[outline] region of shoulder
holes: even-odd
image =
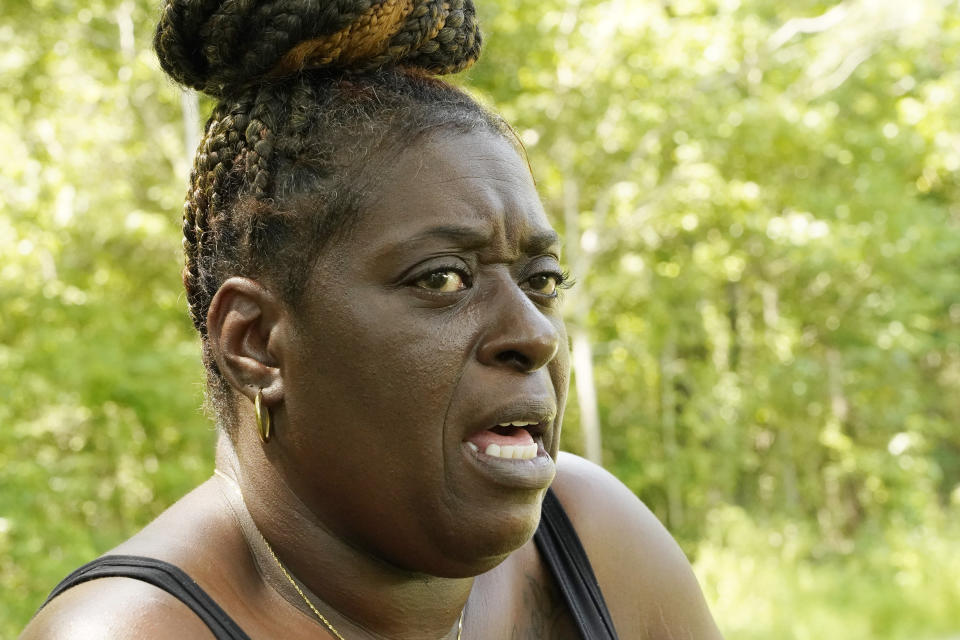
[[[110,638],[121,640],[140,638],[149,638],[158,640],[211,639],[213,635],[199,617],[183,603],[163,590],[141,581],[119,576],[92,580],[72,587],[53,600],[34,617],[20,636],[20,640],[80,640]]]
[[[160,588],[143,581],[127,577],[101,577],[73,586],[55,598],[35,615],[21,636],[21,640],[70,638],[80,640],[88,638],[141,638],[181,640],[210,639],[214,636],[197,614],[175,596]],[[238,559],[246,558],[241,537],[230,525],[231,521],[218,506],[215,493],[208,482],[181,499],[146,527],[107,554],[153,558],[175,566],[181,570],[220,606],[230,612],[237,596],[247,588],[250,568]]]
[[[615,623],[621,636],[643,638],[689,638],[693,640],[713,640],[721,637],[713,620],[688,560],[675,541],[651,511],[624,485],[606,470],[578,456],[561,452],[558,461],[558,472],[553,488],[575,528],[587,553]]]

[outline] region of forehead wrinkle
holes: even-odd
[[[544,227],[538,224],[542,207],[538,198],[532,203],[495,188],[484,187],[492,182],[518,184],[517,180],[483,176],[466,176],[434,181],[434,184],[442,184],[464,179],[476,178],[482,182],[469,198],[454,194],[453,199],[458,205],[454,207],[464,224],[438,225],[418,236],[427,236],[434,230],[440,235],[450,236],[450,240],[459,240],[459,244],[465,248],[475,248],[485,244],[511,254],[515,251],[507,247],[516,246],[520,254],[535,255],[550,253],[559,256],[560,235],[547,223]],[[458,234],[463,237],[458,238],[452,237]]]
[[[502,158],[487,154],[465,156],[462,161],[469,164],[477,163],[483,166],[493,167],[497,170],[478,175],[472,174],[455,175],[443,180],[433,180],[424,184],[441,184],[458,180],[470,180],[491,181],[507,183],[521,184],[525,181],[521,177],[527,175],[522,172],[518,173],[509,169],[515,168],[519,170],[520,166],[518,162],[517,167],[510,167],[510,163],[504,163]]]
[[[451,225],[437,225],[417,234],[406,241],[414,243],[435,238],[449,240],[467,248],[481,246],[490,242],[491,233],[479,227]]]
[[[517,181],[512,178],[507,178],[489,175],[467,175],[463,176],[456,176],[446,179],[423,183],[427,186],[447,184],[452,182],[472,180],[483,181],[490,181],[506,183],[516,183]]]
[[[410,229],[406,240],[394,235],[382,245],[381,250],[391,251],[385,245],[395,248],[405,243],[430,242],[433,235],[468,250],[487,245],[498,254],[518,257],[523,254],[559,253],[551,250],[558,238],[547,222],[538,196],[519,158],[511,147],[509,158],[505,154],[488,151],[485,143],[476,148],[462,146],[451,153],[448,140],[437,144],[415,145],[398,154],[389,170],[381,174],[381,186],[367,203],[371,213],[378,217],[394,210],[406,219],[420,218],[419,229]],[[473,228],[472,239],[464,233],[450,233],[454,227]],[[433,221],[423,217],[428,212],[436,214]],[[485,236],[481,244],[478,234]],[[497,144],[497,151],[504,150]]]

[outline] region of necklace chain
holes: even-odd
[[[287,580],[293,587],[305,603],[316,616],[331,633],[339,640],[346,640],[327,618],[318,610],[293,578],[285,566],[280,560],[269,543],[257,527],[255,527],[263,543],[266,547],[274,561],[280,569]],[[226,480],[235,488],[241,499],[244,503],[242,493],[234,480],[216,468],[213,472]],[[458,625],[457,640],[461,640],[465,607],[459,616]]]
[[[271,546],[266,540],[264,536],[260,533],[261,539],[267,548],[271,556],[286,578],[307,605],[317,617],[329,630],[338,640],[345,640],[343,637],[326,617],[321,614],[302,590],[276,555]]]

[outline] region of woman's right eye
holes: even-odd
[[[458,271],[453,269],[440,269],[429,273],[415,281],[415,285],[423,289],[435,292],[444,293],[451,293],[467,289],[464,275]]]

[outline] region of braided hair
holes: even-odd
[[[509,137],[507,126],[462,92],[433,76],[467,69],[479,56],[481,41],[472,0],[165,0],[153,43],[163,69],[177,82],[218,99],[196,153],[183,214],[184,282],[191,318],[201,337],[213,405],[223,423],[235,419],[229,387],[212,358],[207,339],[206,316],[212,299],[222,282],[234,274],[267,280],[288,304],[295,304],[320,249],[358,213],[376,181],[376,170],[420,136],[439,129],[467,132],[482,129]]]

